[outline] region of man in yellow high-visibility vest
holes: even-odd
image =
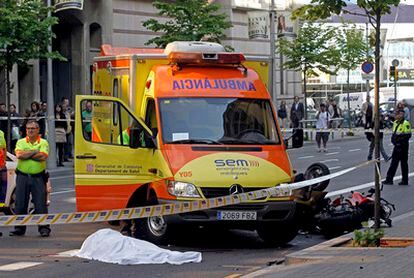
[[[36,121],[30,120],[26,125],[26,130],[27,136],[17,141],[15,152],[18,162],[16,169],[16,195],[15,210],[17,215],[27,214],[30,194],[31,194],[35,209],[34,214],[46,214],[48,211],[46,203],[46,198],[47,194],[45,185],[47,180],[45,171],[46,169],[46,162],[49,152],[49,147],[48,142],[40,137],[39,132],[39,125]],[[16,226],[14,231],[10,231],[10,236],[23,236],[26,231],[26,226]],[[50,233],[50,229],[49,225],[41,225],[37,228],[42,237],[48,237]]]

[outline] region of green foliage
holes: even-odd
[[[380,243],[380,239],[384,236],[384,230],[382,229],[374,230],[376,229],[367,228],[363,231],[359,230],[355,230],[354,233],[355,236],[353,240],[353,246],[366,247],[378,247]]]
[[[284,67],[295,70],[302,70],[306,76],[318,76],[316,69],[326,73],[333,73],[330,68],[332,66],[337,66],[340,60],[340,51],[336,46],[335,40],[339,36],[335,28],[329,26],[325,26],[318,23],[308,23],[301,26],[297,36],[294,40],[284,39],[280,39],[278,42],[279,51],[287,58],[286,62],[284,63]]]
[[[347,3],[343,0],[312,0],[311,4],[305,5],[299,8],[293,12],[293,18],[300,18],[309,20],[324,19],[328,18],[333,14],[338,15],[343,12],[345,13],[358,14],[353,12],[346,10]],[[392,6],[398,6],[401,0],[357,0],[357,5],[365,11],[359,15],[364,15],[375,19],[375,16],[389,14]]]
[[[158,47],[163,48],[169,43],[175,41],[197,41],[204,40],[218,43],[225,37],[224,30],[233,26],[227,19],[226,15],[218,12],[220,5],[215,3],[209,4],[208,0],[182,0],[163,2],[165,1],[154,1],[153,6],[158,9],[160,15],[169,18],[162,22],[152,19],[143,22],[143,26],[152,31],[157,32],[163,32],[164,34],[149,40],[145,45],[154,44]]]
[[[348,70],[353,70],[360,66],[362,62],[367,59],[367,52],[369,51],[369,47],[366,43],[364,37],[364,33],[362,29],[358,29],[354,26],[349,26],[345,25],[343,29],[340,32],[340,36],[337,40],[337,44],[341,52],[340,59],[340,68]]]
[[[48,28],[57,23],[57,17],[47,17],[48,9],[42,0],[24,0],[20,1],[14,0],[2,0],[0,3],[0,67],[7,67],[10,71],[13,64],[25,65],[31,59],[51,57],[52,58],[62,58],[58,53],[48,53],[47,48],[50,38],[54,35]]]

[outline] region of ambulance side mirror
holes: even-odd
[[[148,134],[144,132],[142,128],[131,128],[130,131],[130,145],[129,143],[130,148],[136,149],[141,147],[152,148],[156,148],[156,143],[155,138],[152,137]]]
[[[131,128],[130,131],[130,140],[129,144],[130,148],[136,149],[140,147],[141,146],[140,141],[140,134],[142,129],[136,128]]]

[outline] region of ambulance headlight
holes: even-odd
[[[189,197],[193,198],[197,197],[201,197],[197,190],[196,186],[190,183],[175,181],[169,181],[168,186],[168,192],[172,195],[176,196],[177,197]]]

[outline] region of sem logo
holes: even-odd
[[[219,159],[214,161],[216,167],[222,167],[226,166],[233,167],[245,167],[249,166],[254,167],[259,167],[259,162],[254,160],[235,159],[230,159],[222,160],[224,159]]]

